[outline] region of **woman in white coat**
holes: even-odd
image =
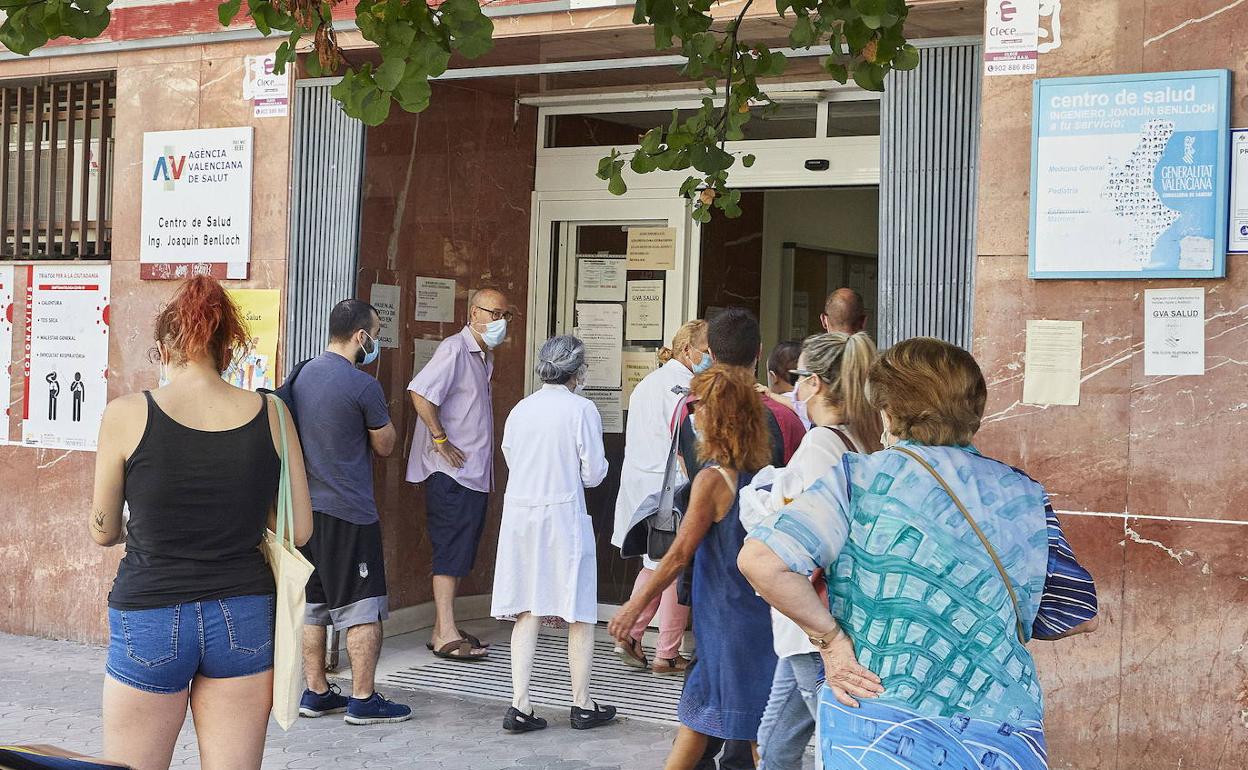
[[[516,733],[544,729],[548,722],[534,714],[529,698],[529,683],[542,618],[560,619],[568,624],[568,650],[572,687],[571,726],[576,729],[587,729],[611,722],[617,709],[592,702],[588,693],[597,616],[597,580],[594,535],[583,489],[599,485],[607,474],[600,415],[593,403],[577,394],[586,372],[584,343],[572,336],[562,336],[550,339],[541,347],[536,371],[545,386],[516,405],[506,421],[502,448],[509,470],[497,553],[491,615],[515,620],[512,638],[513,703],[506,715],[503,728]]]
[[[684,324],[674,336],[671,347],[659,352],[661,366],[638,383],[629,400],[625,447],[612,543],[617,548],[623,543],[631,517],[646,498],[661,488],[672,437],[674,414],[683,396],[674,389],[687,391],[694,375],[705,371],[711,363],[707,340],[707,322],[699,319]],[[616,652],[627,665],[644,668],[648,665],[641,643],[643,633],[657,612],[660,630],[652,671],[659,675],[683,673],[689,663],[678,654],[690,610],[677,602],[677,585],[675,581],[658,599],[645,608],[634,627],[630,644],[616,646]],[[638,575],[632,592],[634,597],[653,575],[657,564],[643,556],[643,568]]]

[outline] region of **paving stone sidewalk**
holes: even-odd
[[[517,768],[556,770],[629,770],[661,767],[674,731],[655,724],[627,720],[591,731],[574,731],[567,725],[567,711],[538,708],[538,713],[551,721],[551,728],[541,733],[513,736],[500,729],[504,703],[420,692],[392,690],[384,694],[413,707],[414,720],[396,726],[354,727],[332,717],[300,721],[287,733],[271,722],[263,768],[402,768],[474,770]],[[96,756],[101,750],[101,692],[105,651],[98,647],[0,634],[0,743],[49,743]],[[173,767],[199,767],[193,730],[189,719],[181,732]]]

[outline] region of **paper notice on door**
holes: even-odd
[[[577,301],[625,302],[626,292],[627,260],[621,257],[607,258],[579,256],[577,262]]]
[[[665,227],[661,228],[628,228],[627,267],[633,270],[674,270],[676,266],[676,228]]]
[[[623,408],[627,410],[633,392],[642,379],[654,371],[657,365],[657,357],[655,351],[650,350],[642,351],[623,351],[622,358],[623,392],[622,397]]]
[[[400,329],[397,320],[399,316],[401,298],[400,287],[396,285],[374,284],[370,291],[370,302],[376,309],[381,322],[381,329],[378,336],[378,341],[381,346],[387,348],[397,348],[399,344]]]
[[[663,336],[664,281],[660,280],[640,280],[627,282],[627,321],[626,338],[633,342],[642,341],[661,340]]]
[[[803,340],[809,333],[809,293],[802,291],[794,291],[792,295],[792,312],[790,337],[795,340]]]
[[[623,413],[621,395],[621,389],[587,389],[583,391],[582,395],[592,401],[598,409],[602,419],[603,434],[615,434],[622,433],[624,429]]]
[[[1144,349],[1144,372],[1145,376],[1162,375],[1203,375],[1205,371],[1205,292],[1203,288],[1145,290]]]
[[[454,320],[454,310],[456,281],[452,279],[427,277],[416,277],[416,295],[415,320],[433,322],[450,322]]]
[[[1023,396],[1023,403],[1031,405],[1078,405],[1080,396],[1083,324],[1079,321],[1031,320],[1027,322]]]
[[[427,365],[434,355],[442,340],[432,339],[418,338],[414,340],[414,359],[413,378]]]
[[[576,327],[572,333],[584,342],[588,368],[586,388],[621,388],[621,365],[623,341],[624,309],[621,304],[604,304],[576,303]]]

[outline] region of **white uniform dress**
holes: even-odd
[[[515,406],[506,421],[502,449],[509,470],[496,560],[491,616],[510,619],[524,612],[543,617],[558,617],[566,622],[597,622],[597,584],[595,542],[591,519],[586,510],[584,488],[600,485],[607,473],[600,414],[592,402],[569,391],[565,385],[547,385]]]
[[[672,436],[671,425],[673,414],[683,396],[672,392],[672,387],[688,388],[693,378],[692,372],[674,358],[638,382],[629,400],[624,459],[621,468],[620,488],[617,500],[612,545],[620,547],[623,543],[631,517],[646,498],[661,488]],[[653,569],[657,566],[647,558],[644,562],[647,568]]]

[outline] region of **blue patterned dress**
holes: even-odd
[[[795,571],[808,575],[817,567],[826,568],[831,612],[852,637],[860,663],[881,676],[886,692],[855,709],[841,706],[826,687],[820,692],[818,741],[825,770],[847,768],[877,770],[1039,770],[1047,767],[1042,697],[1033,659],[1017,636],[1014,609],[1003,581],[988,554],[947,493],[923,467],[900,451],[883,451],[868,455],[851,455],[790,506],[761,523],[749,536],[766,544]],[[982,456],[971,447],[935,447],[902,442],[942,473],[998,553],[1018,597],[1025,631],[1047,637],[1075,627],[1096,614],[1097,602],[1091,576],[1076,562],[1042,487],[1019,470]]]

